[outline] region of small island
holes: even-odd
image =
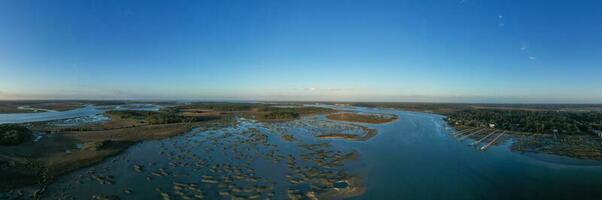
[[[234,103],[205,103],[181,104],[164,102],[160,102],[164,107],[157,111],[109,109],[101,114],[105,120],[93,121],[67,119],[13,124],[0,124],[0,178],[0,190],[5,190],[17,188],[41,182],[47,185],[54,178],[83,167],[97,163],[108,157],[116,155],[132,145],[145,140],[163,139],[185,133],[194,128],[201,129],[224,126],[234,123],[235,117],[244,117],[264,122],[282,122],[294,120],[309,115],[332,113],[332,109],[312,107],[290,107],[285,108],[262,104]],[[49,105],[77,105],[78,102],[55,102],[43,102]],[[110,102],[94,102],[94,106],[114,105]],[[114,104],[124,108],[139,102],[128,102],[124,104]],[[296,141],[292,136],[284,136],[287,141]],[[31,104],[27,102],[23,104],[10,104],[14,107]],[[73,120],[79,123],[66,123]]]
[[[362,127],[364,131],[364,134],[360,135],[356,134],[334,133],[328,133],[315,136],[322,139],[342,139],[354,141],[366,141],[377,135],[377,131],[374,129],[370,129],[363,127]]]
[[[376,114],[372,114],[356,113],[342,112],[344,113],[336,113],[327,115],[326,118],[330,119],[331,120],[341,121],[352,122],[365,123],[376,124],[380,124],[392,122],[398,119],[399,117],[395,115]]]
[[[589,160],[602,160],[602,109],[600,105],[578,104],[478,104],[446,103],[354,103],[353,106],[357,106],[373,108],[391,108],[410,111],[433,113],[445,116],[445,121],[455,129],[453,136],[460,140],[471,139],[476,140],[472,144],[486,143],[479,149],[486,150],[490,145],[501,144],[504,140],[512,139],[511,150],[524,153],[540,153]]]

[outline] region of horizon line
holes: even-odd
[[[218,103],[222,102],[231,103],[400,103],[417,104],[421,103],[434,104],[484,104],[507,105],[591,105],[602,106],[602,103],[598,103],[590,102],[592,103],[558,102],[553,103],[551,102],[492,102],[476,101],[472,102],[468,101],[368,101],[346,100],[264,100],[242,99],[214,99],[216,100],[200,99],[174,98],[125,98],[121,99],[83,98],[41,98],[37,99],[0,99],[0,102],[21,101],[21,102],[26,101],[121,101],[144,102],[168,102],[172,101],[197,102]]]

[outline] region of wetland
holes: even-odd
[[[194,103],[190,104],[164,104],[158,109],[148,110],[148,106],[92,107],[99,110],[83,116],[20,123],[13,133],[26,133],[16,144],[0,146],[3,187],[0,199],[283,199],[388,199],[402,197],[413,199],[598,199],[602,194],[597,188],[602,186],[602,164],[594,157],[581,157],[554,154],[526,141],[536,141],[497,129],[450,124],[444,115],[384,108],[324,105],[274,106],[267,104],[246,104]],[[354,119],[366,117],[388,120],[377,123]],[[596,151],[599,147],[592,143],[590,148],[583,148],[582,152]],[[332,118],[343,112],[345,120]]]

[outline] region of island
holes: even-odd
[[[337,113],[326,115],[326,118],[333,120],[339,121],[354,122],[362,123],[377,124],[387,123],[392,122],[400,118],[396,115],[375,114],[363,113],[362,113],[340,112],[342,113]]]
[[[447,123],[457,131],[453,136],[461,140],[471,138],[475,140],[471,145],[476,145],[485,141],[492,140],[479,149],[485,150],[491,145],[499,144],[506,139],[512,139],[511,149],[518,152],[533,153],[543,153],[574,158],[592,160],[602,160],[602,105],[596,104],[481,104],[459,103],[375,103],[357,103],[349,103],[354,106],[391,108],[409,111],[433,113],[444,116]]]
[[[217,128],[231,125],[235,117],[244,117],[265,122],[282,122],[297,119],[303,116],[332,113],[333,109],[312,107],[279,107],[267,104],[247,103],[201,103],[183,104],[172,102],[158,102],[162,107],[160,111],[137,110],[129,110],[127,105],[147,102],[104,102],[88,102],[108,110],[101,114],[108,119],[95,122],[87,122],[81,119],[75,123],[70,123],[73,119],[0,125],[0,178],[0,190],[5,190],[33,184],[40,184],[45,185],[51,183],[55,177],[99,162],[108,157],[118,154],[132,145],[142,141],[167,138],[187,132],[194,128],[199,129]],[[61,101],[57,102],[44,102],[45,105],[56,105],[55,109],[60,105],[65,108],[69,105],[84,105],[80,102]],[[33,105],[31,101],[22,104],[10,103],[11,106]]]

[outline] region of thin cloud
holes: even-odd
[[[505,25],[503,21],[503,15],[498,15],[498,27],[504,27]]]
[[[532,52],[531,52],[526,44],[522,44],[520,48],[520,51],[523,52],[524,55],[530,60],[537,60],[537,57],[533,56]]]
[[[323,88],[311,87],[307,87],[309,88],[296,89],[297,91],[316,92],[316,93],[323,92],[344,92],[357,91],[361,91],[366,89],[358,88]]]

